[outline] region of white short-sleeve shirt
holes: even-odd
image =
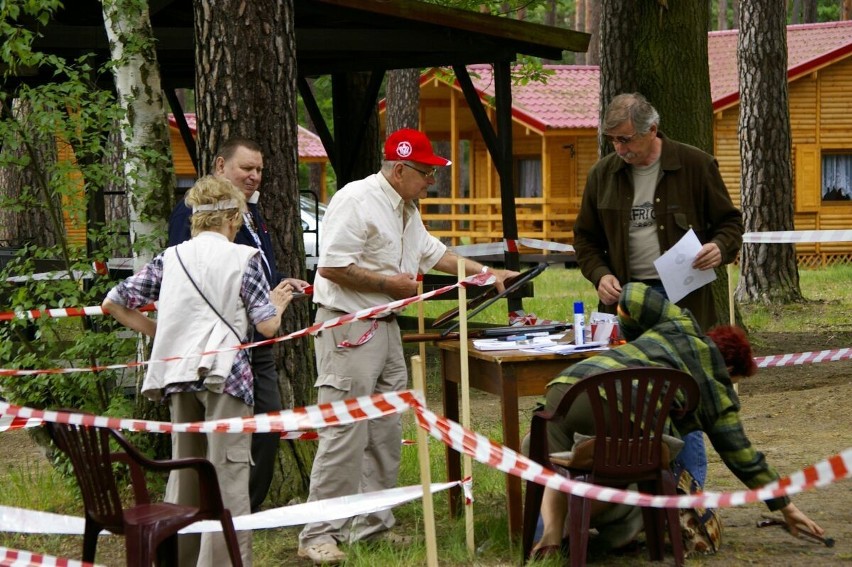
[[[382,174],[378,173],[361,180],[351,182],[335,193],[323,218],[318,267],[345,267],[351,264],[363,269],[390,276],[402,273],[427,273],[446,252],[446,246],[427,232],[414,202],[405,203]],[[314,283],[314,301],[327,308],[348,312],[352,312],[394,301],[391,296],[377,292],[364,292],[342,287],[324,278],[317,273]],[[408,220],[403,228],[403,209]]]

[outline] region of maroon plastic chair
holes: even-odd
[[[546,425],[564,415],[579,396],[586,394],[593,414],[595,429],[591,463],[585,463],[583,468],[566,467],[571,478],[598,485],[621,488],[637,482],[640,492],[664,495],[677,495],[676,483],[669,467],[667,447],[662,442],[668,416],[680,417],[695,409],[699,398],[698,385],[689,374],[675,369],[652,367],[639,367],[609,371],[583,379],[567,390],[558,407],[552,412],[537,411],[532,418],[530,442],[530,458],[549,468],[556,469],[548,454]],[[661,561],[664,555],[666,523],[676,565],[683,565],[684,557],[678,509],[642,508],[647,546],[651,560]],[[589,536],[591,500],[570,494],[569,541],[570,564],[575,567],[585,565]],[[523,545],[524,560],[529,559],[545,487],[528,481],[524,514]],[[622,412],[621,407],[632,407],[631,413]]]
[[[85,511],[85,527],[82,559],[86,562],[94,562],[99,534],[102,529],[125,536],[127,566],[150,567],[151,563],[177,565],[177,531],[200,520],[217,520],[221,522],[232,565],[242,567],[242,561],[231,514],[223,505],[215,467],[207,460],[202,458],[156,461],[147,458],[135,448],[119,432],[103,427],[45,422],[46,429],[58,448],[70,458],[83,499]],[[143,470],[166,472],[191,467],[197,471],[200,505],[196,507],[163,502],[151,503]],[[135,505],[125,508],[122,503],[113,468],[117,461],[129,466],[135,501]],[[110,439],[116,440],[122,452],[110,452]]]

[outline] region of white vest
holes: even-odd
[[[201,356],[202,353],[238,345],[246,339],[249,323],[246,309],[240,296],[242,280],[249,259],[259,251],[252,247],[231,243],[225,236],[215,232],[205,231],[188,241],[167,249],[163,257],[163,274],[159,297],[157,327],[150,360],[156,361],[175,356],[184,357],[174,362],[151,362],[142,387],[142,393],[152,400],[162,399],[164,386],[184,382],[193,382],[202,377],[207,388],[221,394],[238,351],[234,350]],[[211,308],[195,288],[178,260],[178,253],[192,279],[207,299],[240,336],[236,335]]]

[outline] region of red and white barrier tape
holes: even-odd
[[[852,348],[843,348],[838,349],[777,355],[772,355],[760,357],[755,357],[755,362],[759,368],[789,366],[827,362],[831,362],[852,359]]]
[[[555,252],[574,253],[574,249],[571,245],[555,242],[526,238],[520,238],[516,240],[512,239],[506,239],[502,242],[483,243],[455,246],[450,248],[451,251],[458,255],[467,257],[472,256],[495,255],[502,254],[507,251],[513,252],[517,252],[520,246],[530,248]]]
[[[280,337],[196,354],[192,357],[203,356],[236,350],[250,349],[259,346],[268,345],[298,338],[330,328],[345,325],[357,320],[381,317],[410,305],[450,291],[461,286],[480,286],[491,285],[496,281],[496,277],[490,272],[476,274],[456,283],[449,285],[418,295],[343,315],[324,322],[317,323],[306,328]],[[10,369],[0,368],[0,376],[26,376],[46,374],[65,374],[83,372],[98,372],[109,370],[140,367],[155,363],[167,363],[188,358],[183,356],[174,356],[159,360],[138,361],[129,363],[76,368],[30,369]]]
[[[816,243],[845,242],[852,241],[852,230],[805,230],[803,231],[779,231],[751,232],[743,234],[743,243],[747,244],[768,243]]]
[[[759,489],[725,493],[708,492],[677,497],[652,495],[597,486],[569,479],[548,470],[528,458],[450,420],[436,415],[425,407],[419,393],[411,391],[362,397],[333,404],[323,404],[280,413],[309,417],[312,426],[322,427],[374,418],[398,412],[410,407],[414,409],[418,425],[448,446],[498,470],[568,493],[603,501],[654,507],[727,507],[794,494],[806,489],[826,485],[852,476],[852,448]],[[213,431],[226,432],[275,430],[261,427],[263,422],[269,420],[268,427],[273,425],[268,415],[256,416],[264,419],[248,418],[232,419],[190,424],[169,424],[36,410],[0,403],[0,413],[25,414],[51,421],[82,423],[142,431]],[[50,516],[37,516],[22,522],[19,509],[0,508],[0,531],[11,525],[18,531],[49,523],[52,530],[81,530],[74,521]],[[272,521],[263,516],[255,523],[246,523],[245,528],[271,527],[265,522]],[[374,495],[358,495],[358,505],[371,506]],[[300,507],[296,523],[303,523],[305,517],[317,517],[311,509],[310,514]],[[344,518],[365,512],[346,507]],[[464,480],[466,497],[471,498],[469,478]],[[326,501],[310,503],[324,509]],[[295,419],[300,427],[305,420]],[[343,498],[351,503],[353,496]]]
[[[342,519],[380,511],[422,498],[424,489],[420,484],[369,493],[358,494],[276,508],[232,518],[236,530],[255,530],[304,525],[307,517],[312,522]],[[84,534],[85,518],[4,506],[0,506],[0,531],[14,533],[80,535]],[[221,523],[217,521],[201,521],[185,528],[179,533],[197,533],[221,531]],[[462,482],[433,483],[430,488],[433,494],[461,485]],[[108,535],[104,530],[100,535]]]
[[[48,567],[97,567],[100,565],[75,560],[34,553],[33,552],[7,548],[0,546],[0,567],[33,567],[37,566]]]
[[[538,318],[535,313],[527,314],[524,310],[509,311],[509,326],[525,326],[540,325],[563,324],[564,321],[551,320]]]
[[[304,407],[242,418],[232,418],[201,422],[172,423],[168,422],[121,418],[36,409],[14,405],[0,401],[0,414],[57,423],[68,423],[104,427],[119,430],[159,433],[186,432],[207,433],[242,433],[297,432],[337,425],[345,425],[404,412],[417,403],[419,394],[413,390],[405,390]]]
[[[14,415],[2,414],[4,415],[0,415],[0,432],[6,431],[40,426],[43,420],[39,419],[34,419],[18,417]]]
[[[101,306],[89,306],[85,307],[59,308],[41,310],[29,310],[0,312],[0,321],[8,321],[18,319],[59,318],[82,316],[95,316],[106,314]],[[139,311],[148,312],[157,310],[156,304],[149,304],[138,309]]]
[[[707,492],[692,495],[676,496],[658,496],[597,486],[563,477],[520,454],[462,426],[444,417],[439,417],[416,401],[415,413],[419,425],[428,431],[431,435],[457,451],[468,455],[480,462],[509,474],[564,492],[596,500],[642,506],[689,508],[698,507],[723,508],[795,494],[809,488],[823,486],[852,476],[852,448],[798,472],[758,489],[727,493]]]

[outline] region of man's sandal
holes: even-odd
[[[339,549],[335,543],[321,543],[307,546],[308,547],[299,547],[298,552],[299,557],[310,559],[315,565],[336,565],[346,560],[346,554]]]

